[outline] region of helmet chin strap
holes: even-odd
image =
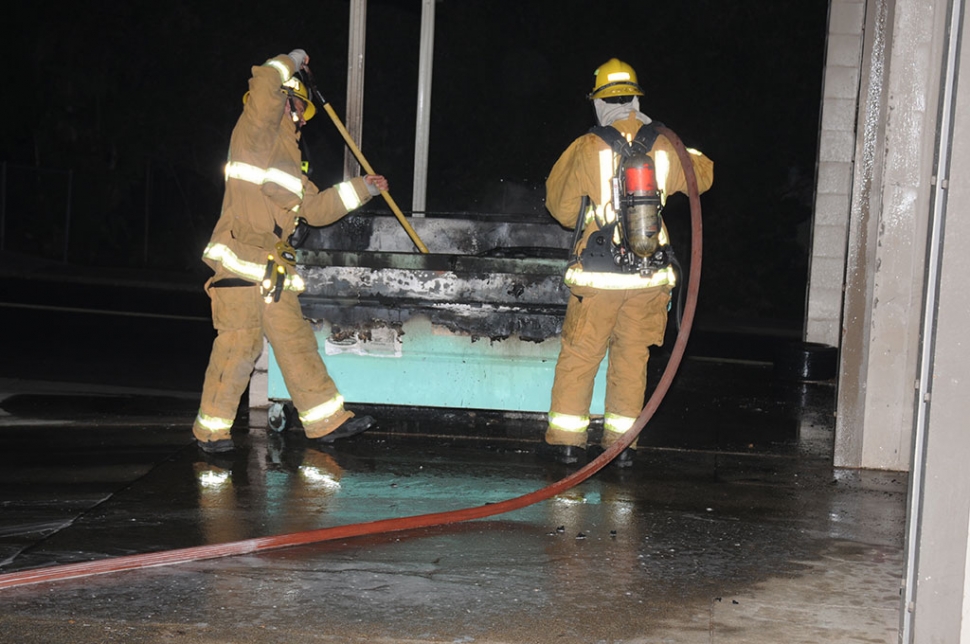
[[[289,96],[287,99],[287,104],[290,114],[291,118],[296,125],[299,130],[305,123],[296,108],[293,97]]]

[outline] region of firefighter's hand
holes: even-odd
[[[375,196],[388,189],[388,181],[383,175],[366,175],[364,179],[369,191],[372,196]]]
[[[288,55],[294,63],[296,70],[299,71],[309,63],[309,57],[303,49],[293,49]]]

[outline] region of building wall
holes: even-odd
[[[963,179],[970,171],[970,81],[965,74],[970,73],[970,36],[965,20],[952,31],[961,35],[963,47],[955,47],[949,56],[958,64],[943,68],[943,86],[939,101],[926,101],[927,111],[940,106],[940,127],[926,138],[940,143],[934,166],[938,180],[934,183],[927,267],[923,362],[918,373],[919,395],[909,517],[908,561],[902,623],[904,627],[900,641],[916,644],[943,642],[970,642],[970,529],[970,470],[967,466],[970,449],[970,398],[967,394],[967,383],[970,378],[970,349],[966,329],[970,314],[970,290],[966,287],[970,269],[970,255],[965,251],[970,239],[970,222],[966,215],[970,206],[970,190]],[[944,32],[938,30],[933,49],[947,44]],[[937,11],[943,15],[947,3],[940,2]],[[965,77],[961,87],[959,73],[962,68]],[[933,20],[943,20],[947,16],[937,15]]]
[[[915,404],[914,382],[919,360],[923,286],[926,275],[926,242],[933,188],[935,136],[938,127],[939,85],[945,37],[947,0],[896,0],[887,16],[888,68],[883,89],[884,145],[874,151],[882,157],[874,190],[881,192],[868,246],[867,278],[862,286],[870,291],[860,295],[847,283],[846,299],[864,299],[870,308],[864,322],[870,327],[865,371],[868,393],[865,398],[861,467],[900,470],[909,469]],[[846,424],[841,428],[843,432],[855,431],[856,427]]]
[[[932,351],[924,404],[926,423],[918,437],[923,448],[922,463],[914,465],[922,475],[912,482],[920,502],[919,510],[911,512],[910,521],[919,521],[917,538],[909,547],[917,567],[910,577],[915,585],[915,601],[912,605],[914,643],[953,642],[970,642],[970,559],[967,554],[970,543],[970,472],[967,462],[970,451],[970,398],[967,394],[967,382],[970,377],[970,349],[966,329],[970,314],[970,294],[966,282],[970,272],[970,257],[965,250],[970,238],[970,220],[964,215],[970,208],[970,188],[958,179],[970,171],[970,82],[962,93],[958,93],[955,114],[951,179],[946,186],[945,210],[941,224],[946,236],[942,243],[938,295],[930,305],[933,312]],[[962,54],[963,70],[970,70],[970,55]]]
[[[840,347],[835,465],[896,470],[909,470],[914,412],[913,376],[918,362],[920,309],[925,268],[926,231],[931,190],[935,127],[945,0],[832,0],[824,88],[812,254],[806,325],[806,340]]]
[[[840,346],[835,466],[909,471],[910,489],[906,536],[907,559],[901,586],[899,641],[914,644],[970,641],[970,472],[968,468],[970,400],[965,386],[970,377],[970,347],[965,330],[970,314],[970,295],[966,285],[970,264],[965,248],[970,240],[970,192],[961,180],[970,169],[970,80],[960,85],[959,70],[970,71],[965,0],[832,0],[821,134],[806,340]],[[844,274],[841,302],[829,282],[841,268]]]
[[[805,329],[805,340],[837,347],[841,345],[841,324],[847,236],[856,140],[856,119],[858,104],[866,0],[832,0],[830,5],[817,166],[817,181]]]

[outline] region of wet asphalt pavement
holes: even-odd
[[[658,413],[642,434],[634,468],[608,468],[558,496],[516,511],[480,520],[0,590],[0,642],[9,642],[471,642],[491,644],[533,642],[896,642],[907,483],[905,473],[833,470],[834,385],[781,380],[763,360],[729,360],[695,351],[684,363]],[[211,334],[203,313],[170,305],[178,294],[158,295],[156,317],[134,316],[118,308],[139,298],[115,296],[113,314],[84,312],[88,300],[56,309],[22,299],[2,313],[17,334],[4,333],[0,383],[0,573],[480,506],[535,491],[574,470],[536,459],[542,419],[460,411],[363,409],[379,418],[376,428],[323,450],[312,447],[300,434],[268,432],[259,413],[237,419],[234,454],[212,457],[197,450],[190,432]]]

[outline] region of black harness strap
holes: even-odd
[[[637,132],[632,143],[627,142],[626,138],[615,128],[611,126],[594,126],[588,131],[596,135],[610,146],[614,153],[625,159],[631,156],[636,146],[642,146],[644,154],[650,151],[659,133],[656,127],[664,124],[657,122],[643,125]],[[580,205],[580,211],[574,231],[573,254],[570,259],[570,265],[579,259],[575,252],[575,248],[585,227],[585,214],[589,204],[589,197],[584,195]]]
[[[627,142],[626,138],[615,128],[611,126],[594,126],[588,131],[596,135],[609,145],[614,152],[622,158],[628,158],[635,151],[650,152],[659,133],[657,127],[664,124],[657,122],[651,122],[640,127],[631,143]]]
[[[589,203],[589,196],[584,196],[581,204],[581,208],[574,235],[573,252],[570,258],[569,267],[580,261],[585,269],[600,272],[629,272],[637,269],[635,264],[625,264],[621,266],[615,261],[613,235],[618,222],[613,222],[590,236],[582,253],[577,256],[575,250],[582,235],[582,231],[585,227],[585,213]],[[608,144],[615,154],[622,160],[616,171],[622,171],[624,161],[637,152],[645,154],[650,152],[659,134],[658,127],[662,123],[652,122],[640,127],[632,141],[628,142],[623,134],[611,126],[594,126],[589,131]]]

